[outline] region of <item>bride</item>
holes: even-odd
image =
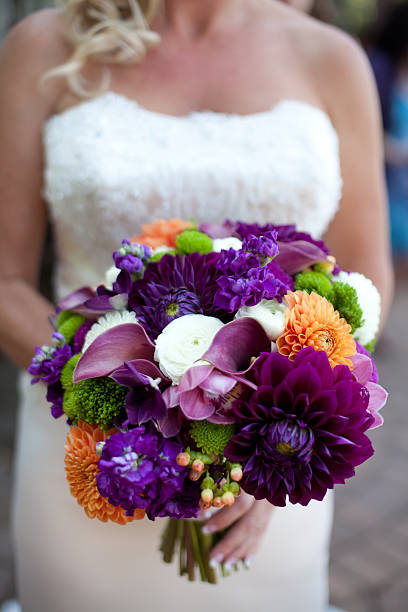
[[[373,81],[362,53],[349,37],[274,0],[66,0],[62,9],[40,11],[21,22],[9,35],[0,53],[0,171],[2,239],[0,245],[0,347],[22,368],[27,366],[36,346],[49,340],[47,317],[53,308],[36,290],[48,214],[55,234],[57,262],[55,289],[57,299],[82,284],[97,284],[110,264],[110,255],[123,237],[139,233],[142,224],[160,217],[181,217],[213,222],[229,217],[247,221],[295,223],[302,229],[325,237],[344,268],[358,270],[372,278],[382,294],[384,313],[390,301],[391,278],[382,166],[380,123]],[[213,552],[213,562],[254,559],[253,569],[223,580],[217,587],[189,583],[177,577],[175,568],[161,563],[157,547],[161,523],[144,521],[122,527],[90,521],[70,496],[64,477],[63,449],[66,426],[63,420],[52,422],[42,389],[30,386],[28,376],[22,374],[14,513],[14,527],[19,595],[24,612],[38,612],[159,610],[189,607],[196,612],[217,608],[240,611],[321,612],[326,609],[328,548],[332,515],[332,496],[305,507],[274,508],[248,497],[207,521],[209,531],[235,524]]]

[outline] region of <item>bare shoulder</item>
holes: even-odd
[[[64,34],[64,27],[61,12],[56,9],[45,9],[34,13],[20,21],[9,32],[0,48],[0,82],[4,77],[10,84],[10,77],[14,76],[27,87],[31,86],[48,70],[63,62],[69,56],[69,47]]]

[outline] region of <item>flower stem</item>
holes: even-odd
[[[173,559],[177,534],[177,519],[169,519],[168,526],[165,534],[164,545],[164,549],[163,560],[167,563],[171,563]]]

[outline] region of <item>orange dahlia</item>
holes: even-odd
[[[309,295],[306,291],[287,292],[284,299],[289,308],[285,312],[285,330],[277,340],[278,351],[293,361],[298,352],[307,346],[313,346],[315,350],[326,352],[332,368],[340,364],[347,365],[350,369],[354,367],[350,358],[356,351],[355,342],[351,333],[351,327],[339,314],[328,300],[313,292]]]
[[[175,218],[169,220],[159,219],[151,224],[146,224],[142,226],[143,233],[132,238],[133,241],[155,248],[162,246],[166,246],[174,248],[176,245],[176,239],[178,235],[182,233],[185,229],[193,227],[193,223]]]
[[[71,493],[77,500],[78,504],[82,506],[89,518],[97,518],[104,522],[112,521],[123,525],[134,520],[144,519],[145,511],[141,509],[136,509],[133,516],[127,516],[124,510],[109,503],[107,499],[101,496],[97,487],[96,478],[98,471],[98,462],[99,458],[96,452],[96,443],[105,441],[115,430],[104,432],[97,427],[79,421],[77,426],[71,426],[67,439],[65,461],[65,469]]]

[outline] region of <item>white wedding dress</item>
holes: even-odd
[[[57,264],[55,284],[57,298],[85,284],[97,285],[111,263],[110,255],[123,238],[139,233],[142,224],[161,217],[194,218],[198,221],[219,222],[227,218],[246,221],[292,223],[317,236],[323,233],[337,210],[341,189],[338,139],[327,114],[305,103],[287,100],[264,112],[245,116],[202,111],[178,118],[153,112],[120,95],[109,93],[50,118],[44,129],[45,163],[44,190],[56,236]],[[14,511],[14,528],[19,595],[24,612],[149,612],[191,610],[198,612],[221,609],[225,612],[323,612],[326,608],[328,547],[332,516],[332,495],[305,508],[298,506],[275,509],[262,546],[251,569],[221,580],[217,587],[177,577],[177,568],[162,563],[158,547],[163,521],[142,521],[123,526],[90,520],[69,493],[64,473],[64,440],[68,429],[64,419],[53,421],[41,386],[30,387],[28,375],[22,375]]]

